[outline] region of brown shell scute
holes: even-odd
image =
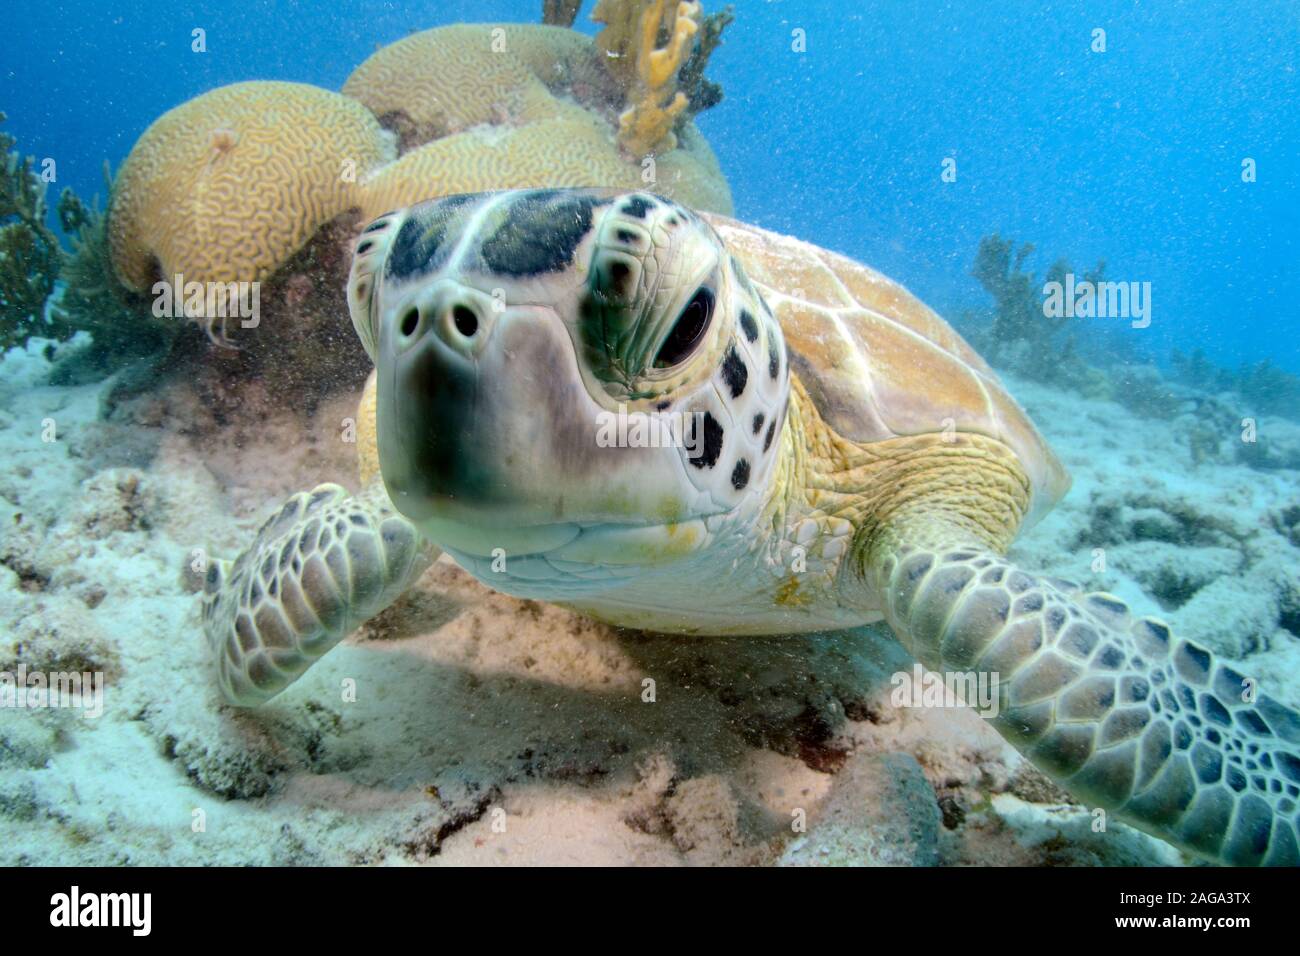
[[[826,423],[844,438],[866,444],[905,435],[936,434],[951,430],[981,434],[1002,441],[1017,455],[1035,489],[1031,521],[1043,513],[1069,489],[1069,477],[1054,453],[984,360],[954,329],[901,285],[852,260],[797,240],[711,215],[707,218],[771,306],[786,338],[792,366]]]

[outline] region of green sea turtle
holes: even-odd
[[[328,484],[290,498],[237,561],[212,563],[202,614],[227,699],[248,706],[273,697],[350,631],[393,601],[441,551],[495,590],[561,604],[620,625],[697,635],[811,632],[885,619],[909,651],[932,671],[982,674],[998,688],[994,726],[1036,765],[1076,796],[1191,852],[1230,863],[1296,864],[1300,787],[1300,715],[1254,689],[1253,682],[1154,619],[1135,618],[1118,599],[1016,567],[1003,556],[1014,536],[1052,507],[1070,485],[1063,467],[984,361],[941,319],[897,284],[836,254],[721,217],[698,214],[656,195],[588,190],[533,190],[453,196],[394,211],[366,226],[357,243],[348,292],[353,324],[376,367],[360,412],[363,492]]]

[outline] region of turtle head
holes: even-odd
[[[590,562],[663,560],[699,546],[709,537],[703,521],[761,500],[778,452],[788,390],[788,365],[778,324],[708,223],[686,208],[651,194],[574,189],[513,191],[453,196],[395,211],[367,225],[356,246],[348,297],[354,325],[377,368],[377,436],[382,477],[396,508],[454,555],[551,555]]]

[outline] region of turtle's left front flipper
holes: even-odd
[[[990,720],[1004,737],[1072,794],[1190,852],[1231,864],[1300,865],[1300,713],[1254,690],[1254,682],[1154,619],[1135,619],[1117,598],[1024,572],[996,554],[981,548],[917,546],[901,534],[896,545],[876,552],[866,572],[896,634],[925,667],[938,672],[974,672],[992,677],[998,690],[998,714]]]

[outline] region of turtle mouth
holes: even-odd
[[[481,528],[453,528],[447,521],[428,531],[444,536],[437,542],[459,565],[490,588],[519,597],[552,600],[576,599],[598,595],[642,575],[647,568],[663,566],[688,557],[708,545],[711,537],[702,519],[656,525],[598,524],[585,526],[566,524],[516,530],[508,545],[495,542],[491,532]]]
[[[512,557],[547,555],[581,537],[582,529],[578,524],[566,522],[528,526],[493,527],[477,522],[472,524],[449,518],[434,516],[415,522],[423,535],[454,556],[460,555],[489,560],[507,560]]]
[[[665,563],[695,552],[712,537],[702,518],[653,524],[599,522],[590,524],[572,522],[496,528],[444,518],[429,518],[416,523],[422,534],[455,557],[503,561],[514,559],[546,558],[577,566],[599,567],[624,565],[633,567]]]

